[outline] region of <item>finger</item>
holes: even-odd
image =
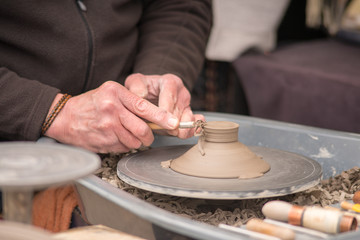
[[[178,89],[177,85],[172,82],[174,81],[168,81],[164,80],[162,83],[162,84],[159,95],[159,107],[164,109],[172,113],[174,112],[175,105],[178,99]]]
[[[119,118],[123,125],[127,134],[123,135],[123,130],[118,138],[128,147],[133,149],[138,148],[142,145],[146,146],[150,146],[154,140],[154,137],[152,132],[149,126],[141,119],[134,115],[130,113],[128,114],[123,114],[119,116]]]
[[[181,121],[192,121],[192,117],[193,113],[191,111],[187,113],[184,114],[185,109],[190,109],[189,104],[190,106],[190,98],[191,100],[190,94],[186,88],[183,88],[180,92],[179,97],[176,103],[175,104],[174,109],[172,113],[173,114],[179,118],[181,118]],[[177,128],[176,130],[168,131],[168,134],[175,136],[179,136],[179,130]],[[187,138],[186,133],[187,131],[189,136],[190,134],[191,136],[191,132],[188,128],[188,130],[181,130],[182,134],[181,133],[180,136],[184,136],[182,137]],[[191,117],[186,117],[186,116],[190,116]]]
[[[189,91],[184,87],[180,90],[178,97],[177,106],[180,110],[181,111],[187,107],[189,107],[191,102],[191,95]]]
[[[202,130],[201,129],[195,128],[191,128],[187,134],[188,134],[186,137],[185,133],[183,137],[187,138],[189,137],[193,137],[195,135],[195,131],[199,132],[198,133]],[[195,122],[199,120],[203,121],[204,123],[205,121],[205,117],[203,115],[199,114],[194,114],[194,119],[193,121]]]
[[[190,107],[189,106],[184,109],[181,119],[181,121],[194,121],[196,120],[194,115]],[[179,129],[178,136],[179,138],[184,139],[191,137],[194,135],[194,128],[189,128],[191,129]]]
[[[148,95],[148,90],[147,85],[146,76],[145,76],[141,74],[131,74],[125,81],[125,87],[130,91],[138,96],[142,98],[146,98]]]
[[[181,115],[182,115],[183,110],[182,108],[181,113],[177,107],[176,106],[172,114],[175,116],[176,116],[180,119],[181,119]],[[166,133],[172,136],[178,136],[179,130],[177,127],[176,129],[172,130],[170,130],[166,131]]]
[[[101,153],[118,152],[116,153],[123,152],[127,152],[131,149],[121,143],[115,134],[110,133],[105,136],[103,135],[98,134],[98,133],[91,132],[87,135],[89,139],[97,139],[96,143],[94,142],[89,142],[84,139],[84,144],[79,141],[78,141],[73,145],[82,146],[86,145],[88,150],[90,150],[97,153]]]
[[[141,98],[130,92],[124,88],[119,88],[119,94],[118,92],[119,99],[127,109],[136,115],[151,122],[153,122],[166,129],[174,129],[178,127],[179,121],[177,117],[170,113],[158,107],[146,100]]]
[[[190,94],[186,88],[182,88],[184,89],[181,89],[178,95],[177,100],[174,104],[172,114],[178,117],[178,118],[182,118],[181,117],[185,108],[189,107],[191,98]]]
[[[194,114],[195,120],[196,121],[200,120],[204,122],[206,122],[206,121],[205,117],[201,114]]]

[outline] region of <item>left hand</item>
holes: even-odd
[[[145,75],[137,73],[128,76],[125,82],[125,87],[135,94],[147,100],[178,117],[180,121],[188,121],[205,120],[204,116],[199,114],[193,114],[193,113],[190,107],[191,95],[180,78],[173,74],[157,75]],[[169,134],[183,139],[191,137],[194,135],[194,129],[177,129],[166,132]]]

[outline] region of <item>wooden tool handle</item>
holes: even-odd
[[[179,124],[179,128],[193,128],[195,127],[195,123],[191,121],[189,122],[180,122]],[[159,130],[164,129],[164,128],[154,123],[148,122],[150,123],[147,123],[149,127],[153,130]]]
[[[154,123],[149,123],[151,122],[147,123],[149,127],[153,130],[156,130],[165,129],[160,126]]]
[[[345,201],[344,201],[342,202],[341,203],[341,208],[348,210],[352,210],[356,212],[360,213],[360,204],[353,204],[349,202]]]
[[[277,237],[283,240],[294,240],[295,238],[295,234],[293,230],[286,228],[274,225],[274,224],[267,223],[260,219],[250,219],[246,225],[246,229],[257,232]]]

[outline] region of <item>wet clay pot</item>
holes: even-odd
[[[181,156],[171,161],[170,168],[177,172],[188,175],[200,177],[213,178],[253,178],[261,176],[270,169],[270,165],[254,153],[246,146],[238,141],[238,131],[239,125],[233,122],[221,121],[212,121],[206,123],[204,126],[203,136],[200,137],[198,143]]]

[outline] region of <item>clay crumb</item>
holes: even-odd
[[[161,163],[161,167],[164,168],[170,168],[170,166],[172,159],[166,161],[162,161]]]

